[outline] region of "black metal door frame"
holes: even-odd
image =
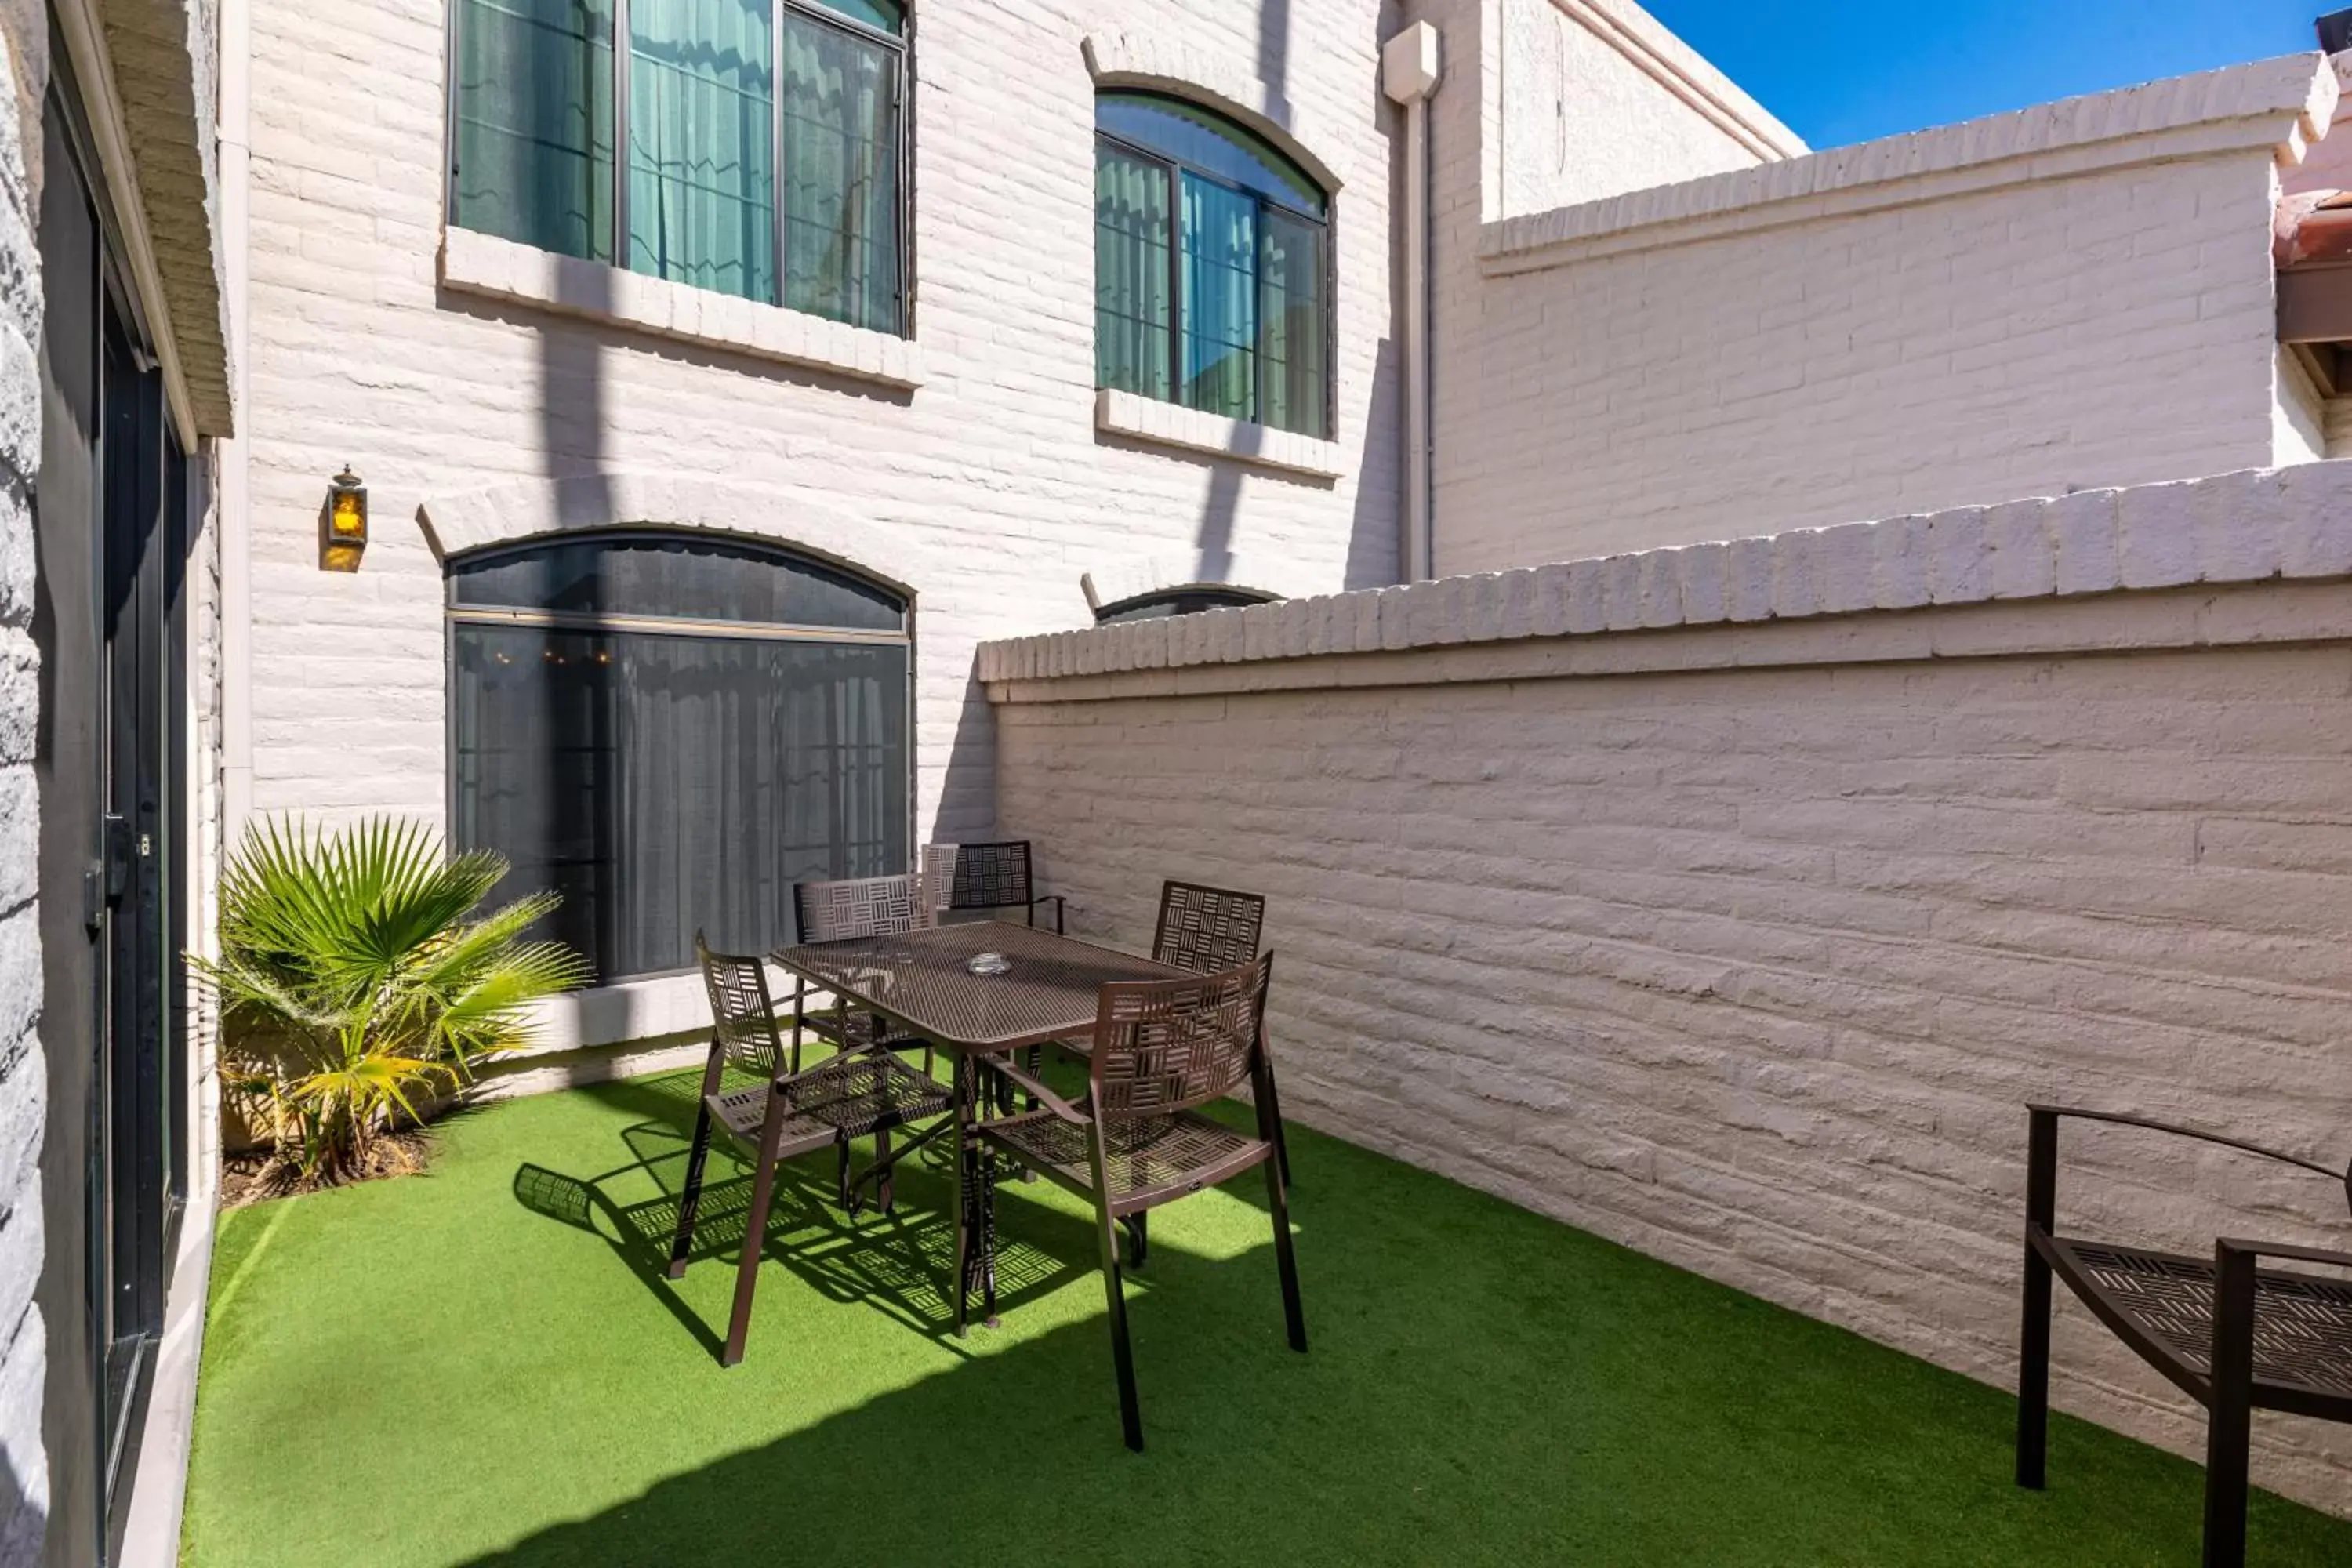
[[[178,951],[170,944],[173,834],[167,752],[175,699],[170,632],[179,530],[166,510],[177,462],[165,425],[160,376],[131,339],[125,312],[109,306],[102,347],[100,549],[103,773],[100,868],[104,893],[99,957],[103,984],[95,1137],[106,1250],[102,1320],[107,1490],[117,1493],[163,1315],[173,1204],[174,1136],[169,1115],[177,1043],[168,1006]]]
[[[166,415],[163,384],[121,262],[123,253],[66,62],[60,58],[45,121],[49,145],[41,246],[45,284],[61,308],[44,332],[44,395],[65,417],[45,437],[43,476],[35,496],[38,581],[35,631],[41,653],[42,923],[53,1101],[49,1121],[50,1252],[42,1287],[52,1327],[51,1432],[53,1563],[110,1562],[120,1543],[188,1183],[189,1101],[181,845],[186,842],[185,557],[192,537],[186,461]]]

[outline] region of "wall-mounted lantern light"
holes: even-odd
[[[367,491],[361,479],[348,466],[332,479],[323,517],[320,564],[324,571],[356,573],[367,542]]]

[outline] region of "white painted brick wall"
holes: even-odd
[[[43,989],[36,902],[39,815],[33,772],[38,706],[36,650],[31,633],[37,580],[30,490],[40,459],[40,382],[37,363],[43,300],[27,168],[37,165],[39,149],[24,145],[24,132],[39,125],[38,112],[19,115],[17,74],[7,31],[0,27],[0,88],[10,99],[0,113],[0,1568],[38,1562],[48,1508],[48,1470],[41,1431],[46,1366],[46,1327],[33,1298],[45,1254],[40,1156],[47,1107],[47,1072],[37,1031]]]
[[[250,342],[255,805],[330,817],[377,808],[443,816],[445,673],[441,567],[411,519],[422,505],[508,480],[604,468],[676,473],[768,489],[775,533],[791,539],[794,499],[817,500],[869,530],[859,558],[888,575],[919,553],[918,693],[919,830],[951,837],[989,827],[990,733],[969,669],[978,638],[1086,623],[1078,576],[1139,558],[1180,561],[1213,578],[1227,557],[1280,565],[1291,589],[1389,581],[1396,541],[1395,365],[1390,345],[1389,132],[1376,87],[1379,6],[1371,1],[918,6],[913,106],[915,321],[927,384],[898,395],[436,291],[434,262],[442,212],[444,5],[440,0],[269,0],[254,16]],[[1312,151],[1337,173],[1338,431],[1349,473],[1334,483],[1097,436],[1093,381],[1093,87],[1081,39],[1118,33],[1181,44],[1321,128]],[[348,460],[368,479],[376,539],[356,577],[315,568],[315,519],[329,477]]]
[[[1484,204],[1490,218],[1532,213],[1754,163],[1769,153],[1781,156],[1803,151],[1802,142],[1636,6],[1614,0],[1494,0],[1484,25],[1498,31],[1499,186]]]
[[[2333,78],[2305,100],[2318,58],[2276,61],[1780,163],[1499,223],[1496,199],[1473,200],[1465,183],[1523,184],[1510,137],[1529,135],[1517,55],[1472,47],[1483,15],[1473,0],[1425,7],[1447,30],[1449,76],[1435,102],[1439,209],[1435,231],[1435,549],[1440,572],[1469,572],[2107,485],[2180,478],[2318,455],[2315,420],[2289,405],[2275,375],[2270,237],[2274,150],[2327,119]],[[1579,237],[1544,253],[1545,235]]]
[[[1442,572],[1472,571],[2104,485],[2194,476],[2274,460],[2268,156],[2257,152],[2006,190],[1516,276],[1465,279],[1476,302],[1455,310],[1467,331],[1447,341],[1438,408],[1436,544]]]
[[[1030,837],[1077,933],[1142,944],[1163,877],[1265,892],[1286,1110],[1303,1120],[1994,1384],[2012,1383],[2027,1100],[2085,1103],[2215,1126],[2340,1165],[2352,1152],[2352,1063],[2341,1047],[2352,967],[2352,465],[2323,465],[1481,576],[982,648],[998,718],[1001,825]],[[2070,1134],[2061,1207],[2080,1226],[2204,1253],[2219,1233],[2348,1244],[2341,1188],[2174,1147]],[[2067,1303],[2060,1309],[2061,1403],[2187,1453],[2200,1451],[2199,1413]],[[2265,1417],[2260,1479],[2323,1505],[2352,1510],[2352,1458],[2336,1429]]]

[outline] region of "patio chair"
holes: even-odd
[[[2243,1568],[2252,1410],[2263,1407],[2352,1424],[2352,1279],[2257,1268],[2261,1258],[2352,1268],[2352,1254],[2227,1237],[2219,1239],[2211,1260],[2055,1234],[2059,1121],[2063,1117],[2140,1129],[2235,1150],[2316,1174],[2340,1185],[2352,1206],[2352,1165],[2342,1172],[2235,1139],[2127,1115],[2031,1105],[2016,1481],[2036,1490],[2044,1485],[2053,1273],[2130,1349],[2209,1410],[2203,1555],[2204,1568]]]
[[[935,918],[918,878],[904,873],[869,878],[798,882],[793,888],[796,928],[802,942],[816,942],[898,934],[935,925]],[[814,1033],[837,1047],[872,1044],[886,1031],[880,1021],[869,1013],[852,1011],[837,998],[834,1009],[811,1012],[806,1004],[812,989],[804,978],[794,976],[792,1070],[799,1071],[801,1031]],[[915,1040],[924,1047],[924,1071],[932,1068],[931,1047]]]
[[[1021,909],[1028,924],[1034,927],[1038,906],[1051,903],[1055,933],[1065,934],[1064,900],[1059,895],[1034,895],[1030,840],[1012,840],[970,844],[937,843],[925,846],[921,859],[921,878],[933,919],[943,913]],[[1024,1054],[1032,1072],[1042,1064],[1042,1047],[1033,1047]],[[1009,1099],[1002,1108],[1011,1110]],[[1034,1101],[1024,1107],[1034,1110]]]
[[[1002,1058],[990,1064],[1038,1099],[1041,1109],[980,1123],[978,1133],[989,1147],[1092,1202],[1105,1284],[1125,1440],[1137,1452],[1143,1445],[1116,1234],[1119,1221],[1264,1166],[1290,1346],[1303,1353],[1307,1341],[1283,1182],[1275,1152],[1279,1138],[1278,1112],[1270,1091],[1262,1024],[1273,962],[1270,954],[1222,973],[1175,981],[1110,983],[1101,987],[1087,1094],[1075,1104]],[[1246,1078],[1255,1085],[1256,1134],[1253,1137],[1199,1113],[1198,1108],[1228,1094]]]
[[[713,1014],[713,1033],[667,1273],[680,1279],[687,1266],[714,1125],[755,1155],[754,1177],[722,1365],[732,1366],[741,1360],[778,1162],[828,1148],[837,1152],[837,1198],[845,1209],[851,1207],[850,1142],[874,1136],[882,1206],[889,1206],[889,1136],[893,1129],[948,1115],[953,1100],[949,1088],[893,1054],[913,1043],[882,1037],[850,1044],[811,1068],[799,1071],[795,1037],[788,1067],[762,962],[754,957],[713,953],[698,932],[696,946]],[[764,1080],[751,1088],[722,1091],[723,1069],[730,1064]]]
[[[1263,931],[1265,900],[1261,895],[1168,879],[1162,887],[1151,955],[1156,962],[1201,973],[1217,973],[1246,963],[1256,956]],[[1276,1151],[1286,1188],[1293,1184],[1270,1060],[1266,1077],[1267,1093],[1276,1095]],[[1138,1215],[1129,1228],[1131,1246],[1130,1267],[1141,1268],[1148,1251],[1148,1231],[1143,1215]],[[1058,1048],[1083,1058],[1090,1049],[1088,1041],[1056,1041]]]
[[[1051,903],[1055,934],[1064,934],[1064,900],[1059,895],[1034,895],[1030,841],[1014,840],[971,844],[939,843],[926,846],[922,854],[921,877],[935,912],[1021,909],[1028,924],[1035,925],[1038,906]]]

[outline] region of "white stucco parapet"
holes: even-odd
[[[1096,395],[1096,426],[1098,430],[1143,441],[1234,458],[1261,467],[1321,479],[1337,479],[1348,470],[1347,458],[1338,442],[1297,434],[1112,389],[1100,389]]]
[[[1809,151],[1804,141],[1706,58],[1636,5],[1622,0],[1550,0],[1557,10],[1599,37],[1710,124],[1760,159],[1798,157]]]
[[[657,337],[713,347],[749,356],[827,371],[849,378],[909,391],[924,384],[920,350],[908,339],[527,246],[453,226],[443,234],[440,282],[452,290],[612,323]]]
[[[2107,489],[1658,550],[981,644],[978,679],[999,683],[1403,650],[1448,645],[1664,630],[2195,586],[2352,576],[2352,460],[2231,473],[2196,480]]]
[[[1505,273],[1903,205],[2007,184],[2068,177],[2102,169],[2257,147],[2270,148],[2280,163],[2292,166],[2327,128],[2339,98],[2336,77],[2326,57],[2314,52],[2252,62],[1800,156],[1486,224],[1481,228],[1480,256],[1486,271]]]

